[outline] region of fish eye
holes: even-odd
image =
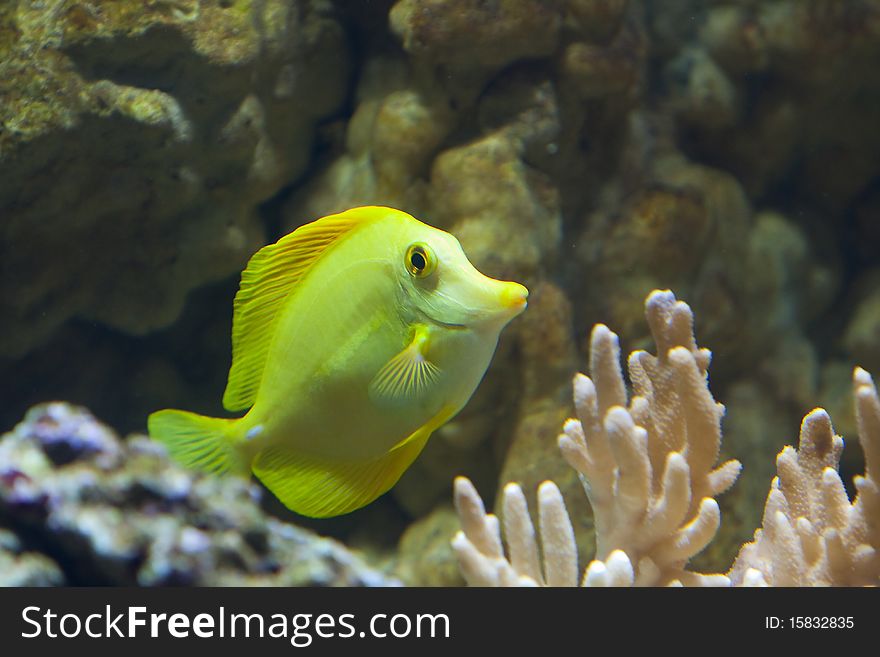
[[[405,261],[407,269],[411,275],[420,278],[426,277],[432,273],[436,267],[436,260],[431,249],[425,244],[421,243],[417,243],[412,245],[408,248]]]

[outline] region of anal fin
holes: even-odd
[[[360,462],[339,462],[307,455],[283,446],[272,446],[260,452],[253,463],[253,472],[288,508],[299,514],[312,517],[331,517],[351,512],[368,504],[390,489],[420,453],[431,434],[454,414],[454,409],[445,407],[425,424],[380,457]]]
[[[425,433],[420,436],[414,436],[381,456],[367,461],[355,462],[339,462],[313,457],[282,446],[272,446],[260,452],[253,465],[254,474],[290,509],[302,515],[313,517],[327,517],[345,514],[365,506],[390,489],[422,450],[430,434]]]

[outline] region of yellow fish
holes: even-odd
[[[166,445],[172,457],[185,465],[213,472],[253,473],[290,509],[311,517],[337,516],[365,506],[392,487],[421,451],[432,432],[453,417],[468,401],[487,369],[504,326],[526,308],[528,292],[524,285],[487,278],[470,263],[456,238],[401,211],[385,207],[359,207],[306,224],[257,252],[244,270],[234,303],[232,363],[222,404],[228,411],[249,411],[239,419],[211,418],[180,410],[163,409],[148,416],[149,434]]]

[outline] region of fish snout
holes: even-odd
[[[460,284],[452,288],[460,301],[464,315],[461,324],[491,332],[498,332],[509,322],[526,309],[529,292],[526,287],[516,282],[496,279],[481,273],[471,265],[465,272],[469,276],[462,276],[455,282]],[[453,297],[452,292],[448,296]]]
[[[526,287],[516,282],[493,280],[492,284],[493,300],[490,305],[495,308],[490,313],[490,323],[503,326],[524,311],[527,305],[528,291]]]
[[[501,306],[514,313],[513,317],[522,312],[527,306],[527,301],[529,293],[528,289],[524,286],[515,282],[502,282],[503,286],[500,295]]]

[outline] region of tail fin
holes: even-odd
[[[151,437],[165,445],[173,459],[187,467],[215,473],[233,472],[240,474],[248,472],[249,468],[242,463],[234,448],[234,439],[231,429],[237,420],[208,417],[181,410],[165,409],[151,414],[148,419],[148,430]]]

